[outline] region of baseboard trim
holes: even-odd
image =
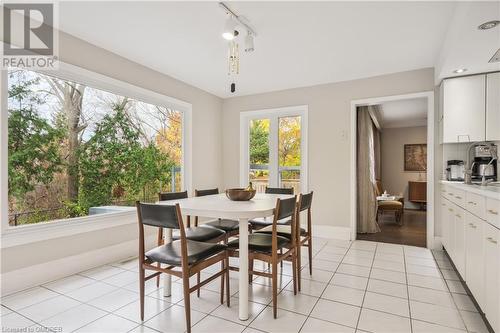
[[[443,249],[442,238],[443,237],[437,236],[435,238],[434,236],[434,241],[432,245],[432,249],[437,250],[441,250]]]
[[[4,273],[0,275],[1,287],[1,292],[2,296],[33,287],[87,270],[98,266],[115,262],[131,257],[137,256],[137,248],[138,240],[134,239],[126,242],[71,256]],[[146,238],[147,248],[152,247],[156,239],[156,235],[152,235]]]
[[[351,240],[350,237],[351,232],[349,227],[342,227],[323,225],[313,225],[312,228],[314,237],[345,240]]]

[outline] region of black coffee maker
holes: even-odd
[[[472,170],[472,180],[481,181],[483,177],[487,180],[497,181],[497,146],[493,144],[488,145],[479,145],[474,148],[474,160]]]

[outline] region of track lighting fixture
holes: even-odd
[[[239,16],[226,5],[222,2],[219,2],[219,6],[226,12],[227,17],[222,35],[223,38],[229,41],[228,46],[228,76],[230,80],[230,89],[231,93],[235,93],[236,87],[235,79],[239,73],[239,63],[240,59],[239,54],[239,45],[236,38],[239,34],[238,27],[246,29],[247,33],[244,40],[244,52],[254,52],[254,37],[258,36],[251,26],[249,21],[243,16]]]
[[[225,24],[225,26],[224,30],[222,34],[222,37],[227,40],[233,40],[240,33],[236,30],[237,22],[233,19],[232,15],[229,14]]]

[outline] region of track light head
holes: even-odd
[[[255,48],[254,45],[254,38],[251,32],[249,30],[245,38],[245,52],[253,52]]]
[[[223,38],[227,40],[232,40],[238,35],[238,31],[236,29],[237,24],[235,20],[233,19],[232,15],[229,15],[227,20],[226,21],[224,29],[222,35]]]

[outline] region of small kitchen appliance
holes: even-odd
[[[448,160],[447,162],[446,175],[446,179],[449,181],[464,181],[465,171],[464,161],[462,160]]]
[[[482,180],[483,175],[485,179],[490,180],[497,181],[497,146],[492,144],[490,145],[479,145],[474,148],[474,159],[472,169],[472,180]]]

